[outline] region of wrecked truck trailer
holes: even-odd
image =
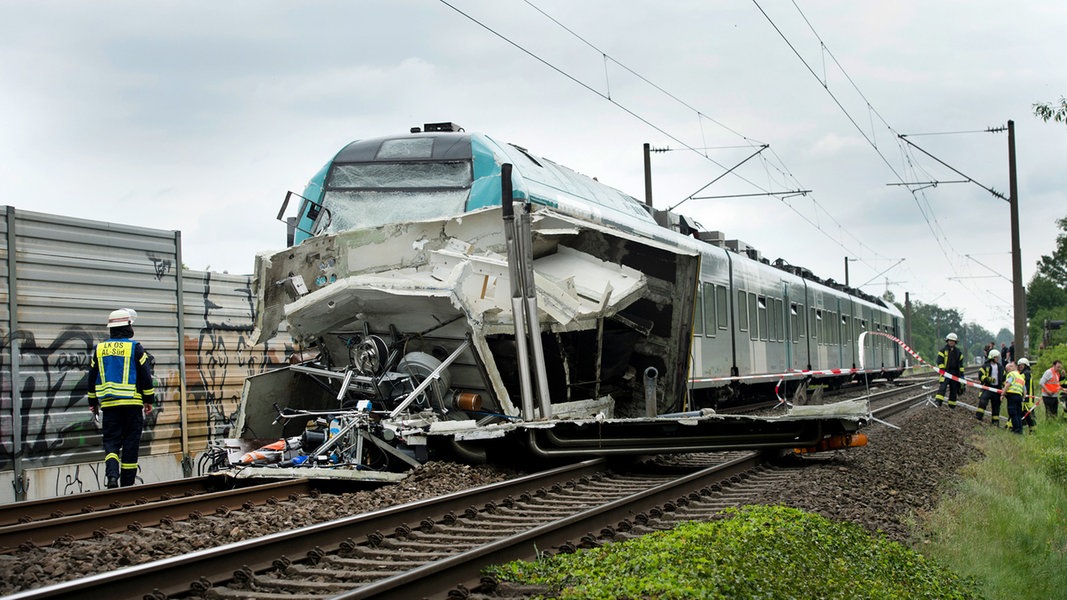
[[[443,455],[477,461],[506,457],[517,463],[517,453],[546,457],[640,454],[746,448],[816,448],[830,440],[859,443],[853,434],[868,421],[866,404],[851,403],[769,417],[717,414],[690,395],[691,350],[703,258],[718,249],[656,222],[656,212],[629,196],[516,146],[498,143],[485,135],[445,130],[357,141],[345,147],[311,182],[303,195],[289,194],[278,218],[295,209],[289,221],[292,246],[283,251],[256,257],[257,337],[269,340],[282,324],[302,349],[289,366],[247,379],[236,425],[241,437],[226,441],[234,477],[303,476],[391,481],[424,461]]]

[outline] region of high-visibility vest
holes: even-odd
[[[97,345],[90,363],[94,376],[89,392],[90,404],[98,401],[101,408],[130,405],[139,407],[144,402],[150,402],[155,395],[152,380],[144,381],[138,379],[138,366],[143,366],[149,359],[136,341],[120,339],[110,339]]]
[[[1005,393],[1023,395],[1025,391],[1025,377],[1016,371],[1008,373],[1005,383]]]
[[[1051,369],[1051,379],[1043,385],[1043,391],[1046,396],[1055,396],[1060,391],[1059,374],[1055,369]]]

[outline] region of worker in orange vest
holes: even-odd
[[[1061,360],[1056,360],[1049,369],[1045,371],[1040,380],[1039,384],[1042,390],[1042,400],[1046,410],[1046,417],[1054,419],[1058,416],[1058,404],[1060,389],[1060,381],[1063,374],[1063,366]]]

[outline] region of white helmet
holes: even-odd
[[[956,333],[948,333],[946,336],[946,341],[958,341],[958,337]]]
[[[1026,366],[1030,365],[1030,361],[1026,358],[1024,357],[1018,360],[1018,365],[1025,366]]]
[[[1000,358],[1000,353],[997,349],[993,349],[989,351],[988,358],[991,360]]]
[[[137,314],[135,310],[127,308],[123,308],[111,312],[108,321],[108,327],[111,328],[125,326],[132,326]]]

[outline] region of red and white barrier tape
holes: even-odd
[[[1004,390],[987,386],[977,382],[955,375],[928,363],[919,355],[905,343],[901,340],[889,334],[881,332],[865,332],[861,333],[858,339],[858,346],[860,350],[860,364],[863,365],[863,355],[862,351],[864,338],[868,333],[885,337],[895,342],[922,364],[937,371],[942,376],[961,383],[968,386],[997,393],[1002,394]],[[1024,394],[1024,397],[1032,397]]]
[[[864,363],[863,343],[867,334],[882,336],[898,344],[903,350],[916,359],[919,363],[937,371],[942,376],[974,388],[998,393],[1002,393],[1001,389],[989,387],[978,382],[955,375],[928,363],[917,353],[902,340],[884,332],[871,332],[863,331],[859,336],[857,342],[857,348],[860,359],[860,368],[849,368],[810,370],[793,369],[788,372],[739,376],[701,377],[688,379],[690,384],[699,383],[727,382],[760,379],[768,380],[774,378],[779,379],[774,390],[777,396],[779,388],[785,379],[803,378],[814,375],[848,375],[862,373],[875,373],[881,370],[865,370]],[[1024,398],[1037,398],[1034,396],[1024,395]]]

